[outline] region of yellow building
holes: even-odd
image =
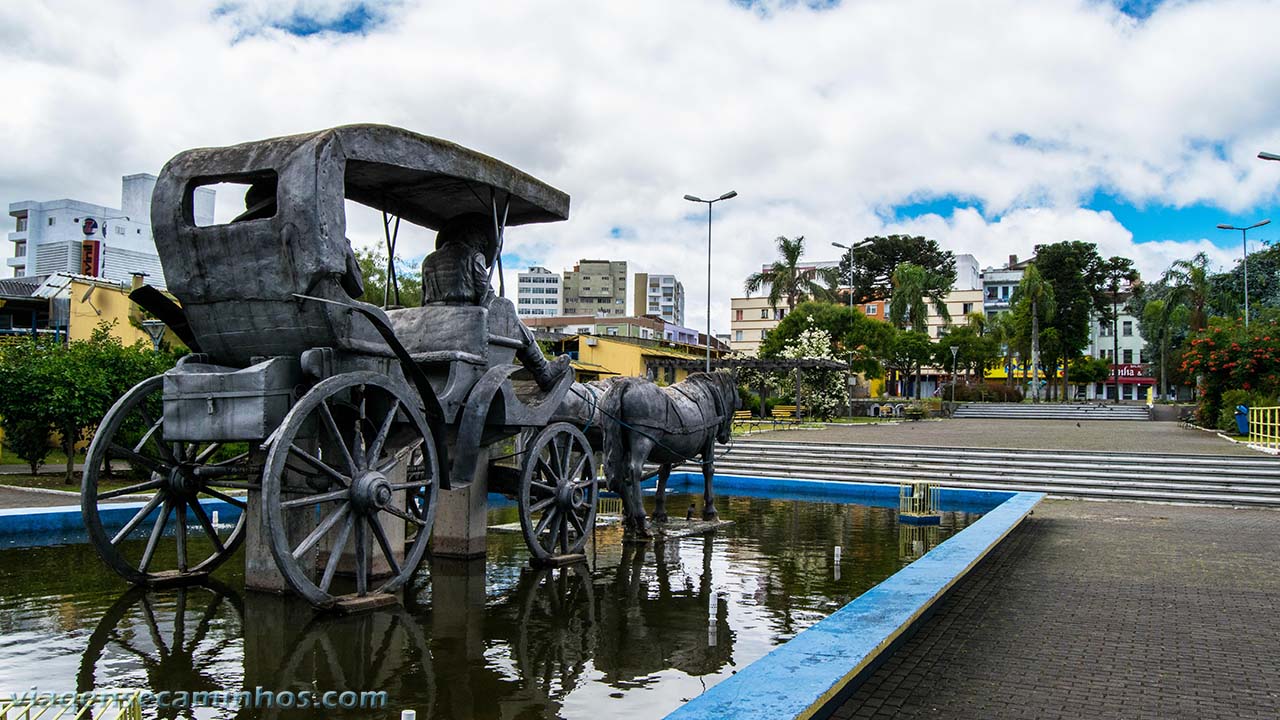
[[[698,360],[705,358],[705,348],[666,341],[648,340],[633,338],[591,335],[574,335],[551,342],[553,355],[568,354],[572,359],[576,380],[584,382],[616,376],[646,377],[661,384],[673,384],[687,378],[689,370],[662,366],[660,361],[665,359]],[[720,352],[712,350],[712,358],[720,357]]]
[[[50,315],[49,328],[41,333],[65,332],[65,339],[72,341],[88,340],[101,322],[111,325],[111,334],[120,339],[123,344],[131,345],[139,341],[151,346],[153,340],[143,323],[149,319],[148,314],[128,297],[133,288],[108,281],[87,276],[59,273],[49,277],[35,292],[33,296],[45,298],[54,308]],[[172,348],[184,346],[173,333],[165,329],[161,341]],[[142,284],[140,277],[134,285]]]

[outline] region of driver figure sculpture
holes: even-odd
[[[426,257],[422,266],[423,304],[466,305],[480,305],[488,308],[490,331],[522,342],[516,356],[543,390],[550,390],[569,368],[569,357],[563,355],[549,363],[543,355],[530,330],[520,322],[511,302],[494,294],[490,285],[489,268],[495,260],[497,239],[492,220],[478,213],[469,213],[450,219],[438,231],[435,251]]]

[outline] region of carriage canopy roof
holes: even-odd
[[[513,167],[491,157],[444,140],[385,125],[359,124],[223,147],[191,150],[174,157],[168,168],[207,184],[249,168],[272,168],[284,177],[299,164],[313,164],[318,178],[337,172],[343,177],[347,198],[431,229],[438,229],[447,219],[468,212],[490,213],[495,198],[500,212],[509,196],[506,225],[561,221],[568,218],[569,198],[565,193]]]

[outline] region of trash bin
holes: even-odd
[[[1249,407],[1242,405],[1237,405],[1234,415],[1239,435],[1247,435],[1249,432],[1249,421],[1248,417],[1249,411]]]

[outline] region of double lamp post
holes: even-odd
[[[737,196],[737,192],[732,190],[716,198],[709,200],[705,200],[694,195],[686,194],[683,198],[688,201],[707,204],[708,214],[707,253],[707,296],[706,319],[706,350],[705,371],[710,374],[711,368],[711,345],[712,341],[711,318],[711,252],[712,230],[712,207],[716,202],[731,199]]]

